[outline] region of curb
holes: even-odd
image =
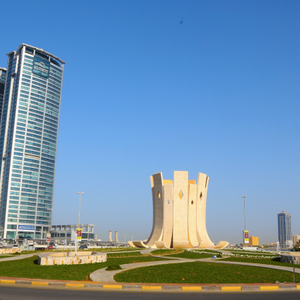
[[[129,291],[134,289],[147,292],[168,292],[166,291],[173,292],[212,292],[245,292],[276,291],[280,292],[285,291],[300,291],[300,284],[270,285],[257,285],[253,284],[245,285],[213,285],[215,286],[207,285],[164,285],[142,284],[116,284],[86,283],[69,282],[47,281],[34,281],[22,279],[11,280],[11,279],[0,279],[0,285],[24,285],[35,287],[53,287],[83,289],[95,289],[104,291],[105,290],[124,290]]]

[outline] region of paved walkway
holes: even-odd
[[[90,274],[90,280],[97,282],[116,282],[113,278],[115,274],[122,272],[126,270],[144,267],[151,266],[169,264],[183,263],[190,262],[204,262],[217,263],[239,265],[257,267],[293,272],[293,267],[280,266],[274,265],[262,264],[241,262],[223,261],[219,259],[203,258],[205,259],[187,259],[174,257],[162,256],[152,256],[154,257],[163,258],[168,260],[148,262],[144,262],[127,264],[121,265],[122,269],[121,270],[107,271],[103,268],[95,271]],[[295,267],[295,273],[300,274],[300,269]],[[144,249],[140,252],[145,251]],[[152,248],[150,252],[153,250]]]
[[[3,257],[2,259],[0,255],[0,262],[5,261],[19,260],[22,259],[31,257],[37,254],[26,254],[22,255],[18,255],[4,258]]]
[[[159,265],[167,264],[172,263],[183,263],[190,262],[192,261],[188,259],[184,259],[174,260],[170,258],[170,260],[159,261],[145,262],[126,264],[120,266],[122,266],[122,270],[107,271],[106,270],[105,268],[95,271],[90,274],[90,277],[92,281],[103,282],[116,282],[113,278],[114,275],[123,271],[126,270],[143,267]]]

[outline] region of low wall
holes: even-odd
[[[296,264],[300,264],[300,253],[294,252],[291,252],[282,254],[281,255],[280,261],[286,263]]]
[[[107,257],[106,253],[93,252],[89,251],[78,251],[76,256],[75,257],[75,252],[66,252],[46,253],[42,253],[39,255],[38,264],[41,265],[66,265],[81,264],[94,263],[105,262],[107,261]]]
[[[21,249],[19,248],[7,248],[3,249],[0,249],[0,254],[8,254],[17,253],[21,253]]]

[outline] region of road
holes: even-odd
[[[63,290],[39,288],[25,288],[0,286],[0,300],[41,300],[39,299],[48,300],[52,299],[63,300],[67,299],[78,300],[86,299],[84,300],[105,300],[117,299],[128,300],[174,300],[192,300],[196,299],[215,300],[253,300],[254,297],[257,300],[282,300],[280,299],[298,300],[300,296],[300,291],[287,293],[288,292],[281,292],[271,293],[267,292],[261,293],[220,293],[216,294],[200,293],[196,294],[176,293],[164,293],[134,292],[136,293],[130,292],[91,291],[89,290],[85,291],[79,290]]]

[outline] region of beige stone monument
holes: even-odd
[[[174,181],[163,179],[162,173],[156,173],[150,177],[152,190],[153,206],[153,225],[151,234],[147,241],[130,241],[128,242],[132,247],[172,248],[178,247],[183,248],[223,248],[227,246],[229,242],[221,241],[216,245],[213,244],[208,235],[206,227],[206,201],[209,178],[206,174],[198,173],[198,181],[194,180],[188,180],[188,171],[174,171]]]

